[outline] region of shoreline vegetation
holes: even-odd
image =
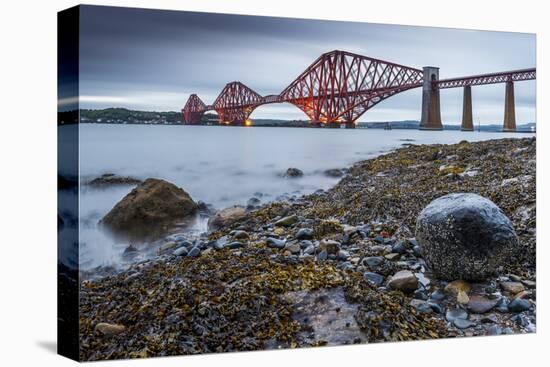
[[[133,264],[127,269],[95,277],[81,273],[80,300],[80,356],[82,360],[96,360],[334,345],[536,332],[536,138],[523,138],[443,145],[407,145],[392,152],[354,164],[335,187],[290,201],[273,202],[257,207],[216,214],[219,219],[209,232],[197,237],[188,237],[185,233],[171,234],[161,241],[158,257]],[[415,237],[417,219],[420,212],[435,199],[451,193],[475,193],[495,203],[510,220],[517,235],[517,244],[509,261],[498,268],[497,273],[477,280],[449,279],[434,276],[425,261],[422,247]],[[130,247],[129,254],[140,250]]]
[[[61,125],[73,123],[78,120],[82,123],[111,124],[165,125],[180,125],[182,122],[182,116],[181,112],[171,111],[162,112],[152,111],[140,111],[123,108],[108,108],[104,109],[81,109],[78,114],[74,111],[58,112],[58,124]],[[262,119],[252,118],[252,126],[257,127],[283,127],[312,128],[311,123],[307,120]],[[419,125],[419,121],[413,120],[397,121],[358,122],[356,126],[360,128],[377,129],[386,129],[389,123],[392,129],[418,129]],[[502,131],[502,123],[494,123],[475,126],[475,130],[494,132],[498,132]],[[203,115],[201,125],[219,125],[217,113],[208,112]],[[536,127],[536,123],[525,123],[517,125],[517,132],[526,132],[531,133],[535,131]],[[460,130],[460,124],[444,124],[444,130]]]

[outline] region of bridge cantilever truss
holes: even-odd
[[[423,86],[423,108],[421,128],[442,129],[439,107],[439,89],[462,87],[467,88],[477,85],[491,84],[536,79],[536,69],[526,69],[442,80],[438,78],[438,68],[426,67],[422,70],[344,51],[336,50],[321,55],[279,94],[263,96],[239,81],[227,83],[212,105],[207,105],[195,94],[191,94],[182,111],[183,121],[187,124],[196,124],[201,122],[201,117],[206,111],[215,110],[218,114],[221,123],[232,124],[244,124],[254,109],[263,104],[288,102],[296,106],[305,113],[313,124],[323,124],[336,127],[343,123],[348,127],[354,127],[358,118],[368,110],[382,101],[400,92]],[[513,98],[513,86],[507,85],[508,94]],[[515,122],[508,125],[515,128]],[[511,109],[508,115],[514,114]],[[470,122],[462,124],[469,126]]]

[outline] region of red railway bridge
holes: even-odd
[[[426,66],[422,70],[344,51],[335,50],[321,55],[279,94],[263,96],[242,83],[237,81],[228,83],[211,105],[207,105],[195,94],[190,95],[182,111],[183,124],[201,124],[202,115],[208,111],[217,111],[220,123],[231,125],[244,125],[253,111],[260,105],[286,102],[295,105],[307,115],[313,125],[317,126],[354,128],[359,117],[380,102],[398,93],[415,88],[422,87],[422,109],[420,129],[433,130],[441,130],[440,89],[460,87],[464,89],[462,130],[473,131],[471,86],[506,83],[503,131],[516,131],[514,88],[514,82],[536,79],[536,68],[509,71],[441,80],[439,78],[439,68]]]

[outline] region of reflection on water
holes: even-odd
[[[465,139],[470,141],[519,136],[524,137],[528,134],[513,134],[446,131],[437,132],[395,129],[390,131],[365,129],[347,130],[341,129],[261,128],[230,127],[118,125],[80,124],[80,168],[81,182],[85,182],[105,173],[112,173],[144,179],[152,177],[165,179],[186,190],[196,202],[200,200],[219,208],[237,204],[245,205],[252,196],[257,196],[263,202],[273,200],[282,195],[299,195],[329,188],[339,179],[324,175],[326,169],[347,167],[357,161],[369,158],[402,145],[412,138],[414,144],[435,143],[455,143]],[[119,186],[100,188],[81,185],[80,190],[81,241],[80,260],[82,268],[118,263],[128,243],[119,243],[98,228],[97,223],[111,208],[131,190],[133,186]],[[290,167],[296,167],[304,171],[304,176],[296,179],[288,179],[281,176]],[[205,229],[205,220],[200,220],[193,230],[200,231]]]

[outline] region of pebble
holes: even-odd
[[[472,312],[478,314],[486,313],[497,305],[499,301],[498,299],[494,300],[489,299],[485,297],[478,295],[471,296],[467,305],[468,309]]]
[[[487,335],[493,336],[500,335],[503,333],[502,328],[498,325],[491,325],[491,326],[487,328]]]
[[[289,251],[292,254],[299,254],[301,250],[301,248],[299,244],[297,243],[290,243],[285,246],[285,250]]]
[[[266,242],[268,247],[272,248],[281,249],[285,247],[285,245],[286,241],[270,237],[266,239]]]
[[[337,254],[337,258],[340,260],[344,261],[348,259],[350,257],[350,253],[347,251],[343,250],[339,250]]]
[[[313,244],[309,245],[304,251],[304,253],[309,255],[313,255],[315,251],[315,248]]]
[[[231,232],[232,236],[236,239],[248,239],[249,237],[249,233],[243,230],[236,230]]]
[[[514,295],[521,292],[525,290],[525,289],[524,285],[520,282],[510,282],[504,281],[506,282],[501,282],[500,285],[503,291],[507,292]]]
[[[275,226],[284,227],[288,227],[298,222],[298,216],[296,215],[292,215],[280,219],[274,223]]]
[[[463,280],[456,280],[447,284],[445,288],[444,289],[445,293],[456,296],[460,293],[458,292],[463,292],[467,294],[471,291],[471,287],[469,283]]]
[[[384,280],[384,276],[381,275],[377,273],[371,272],[365,272],[363,275],[364,279],[376,286],[380,286],[383,284]]]
[[[405,254],[407,251],[407,249],[404,241],[397,241],[392,247],[392,252],[400,254]]]
[[[406,270],[402,270],[393,275],[388,284],[389,287],[395,289],[400,290],[404,292],[412,292],[418,288],[418,281],[414,274],[410,271]]]
[[[368,266],[371,268],[375,268],[382,264],[384,261],[385,260],[381,257],[367,257],[363,259],[363,264]]]
[[[310,228],[302,228],[297,232],[296,237],[296,239],[301,240],[309,240],[313,238],[313,230]]]
[[[399,253],[392,253],[388,254],[384,256],[386,259],[391,261],[399,259],[400,255]]]
[[[524,299],[517,298],[513,300],[508,304],[508,309],[512,312],[517,313],[529,310],[531,307],[531,305],[529,301]]]
[[[536,286],[536,282],[531,280],[523,280],[522,283],[528,288],[535,288]]]
[[[475,323],[469,320],[460,318],[457,318],[453,320],[453,322],[454,326],[460,329],[465,329],[474,325],[475,325]]]
[[[173,255],[178,256],[185,256],[189,253],[188,252],[187,248],[182,246],[173,251]]]
[[[430,299],[436,301],[440,301],[444,299],[445,299],[445,295],[443,291],[441,289],[437,289],[430,295]]]
[[[326,250],[322,250],[319,254],[318,256],[318,260],[323,261],[324,261],[328,258],[328,254]]]
[[[234,249],[245,247],[244,246],[243,242],[235,241],[230,243],[224,246],[225,248]]]
[[[438,303],[432,301],[428,301],[428,303],[434,312],[438,313],[439,314],[444,314],[445,310],[443,306],[442,306]]]
[[[326,250],[328,254],[337,254],[340,249],[341,244],[339,242],[332,240],[322,240],[319,245],[319,246],[322,250]]]
[[[418,289],[414,292],[413,297],[413,298],[421,300],[428,300],[428,295],[425,290],[421,289]]]
[[[199,253],[201,252],[199,248],[195,246],[189,251],[188,256],[191,257],[197,257],[201,254]]]
[[[410,303],[410,305],[414,307],[418,313],[429,313],[433,312],[431,305],[427,302],[423,300],[416,299],[412,299]]]
[[[448,309],[446,313],[446,317],[447,321],[452,322],[456,319],[464,319],[464,320],[468,318],[468,313],[464,310],[461,308],[456,308],[454,309]]]
[[[95,328],[96,331],[98,331],[104,335],[109,336],[116,335],[121,333],[125,331],[125,326],[117,324],[102,323],[98,323]]]

